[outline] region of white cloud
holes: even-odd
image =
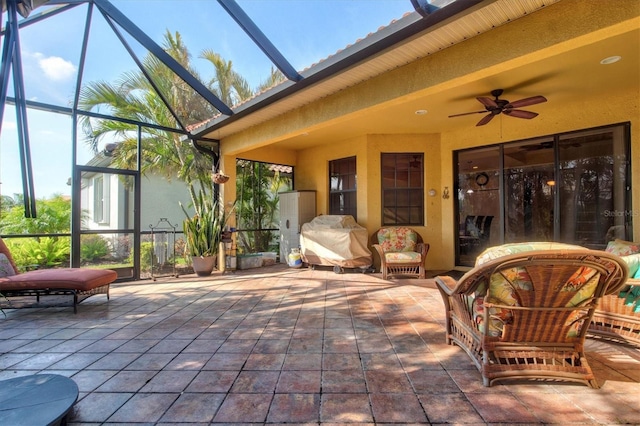
[[[35,56],[41,69],[50,80],[57,81],[64,81],[74,77],[76,73],[76,66],[70,62],[60,57],[54,56],[45,57],[42,53],[36,53]]]

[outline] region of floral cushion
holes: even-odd
[[[421,261],[421,254],[417,252],[409,252],[405,251],[403,252],[389,252],[385,253],[385,259],[387,263],[413,263]]]
[[[627,265],[629,270],[629,278],[640,278],[640,253],[630,255],[622,256],[621,257]]]
[[[607,244],[605,251],[620,256],[626,256],[638,253],[640,253],[640,243],[631,242],[618,239],[615,239]]]
[[[418,241],[418,235],[413,229],[406,227],[391,227],[387,228],[382,228],[378,231],[377,236],[378,241],[384,253],[391,252],[410,252],[414,251]]]
[[[569,250],[584,249],[584,247],[569,244],[553,242],[528,242],[526,243],[515,243],[507,244],[491,247],[482,252],[477,258],[475,264],[477,266],[481,265],[490,261],[507,255],[520,253],[522,252],[536,250],[556,250],[560,249]]]
[[[532,289],[531,279],[524,267],[503,270],[498,274],[493,274],[490,278],[488,288],[486,281],[480,284],[470,302],[475,322],[479,330],[484,333],[486,326],[483,319],[485,301],[489,303],[510,306],[519,306],[515,291],[516,288],[527,290]],[[507,244],[490,248],[484,251],[476,260],[476,266],[506,255],[535,250],[565,249],[569,250],[582,249],[582,247],[568,244],[544,242],[535,242],[531,243],[523,243]],[[567,306],[576,306],[592,295],[597,285],[599,276],[594,269],[584,267],[578,269],[574,275],[564,284],[563,291],[575,291],[576,293],[570,301]],[[488,325],[487,334],[491,336],[500,336],[504,324],[509,322],[512,316],[510,309],[492,308],[489,313],[492,319]],[[573,329],[569,334],[573,334],[577,331]]]
[[[0,277],[4,277],[16,275],[15,271],[8,258],[4,253],[0,253]]]

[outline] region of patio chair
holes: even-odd
[[[385,280],[392,276],[410,276],[420,278],[425,278],[425,270],[424,265],[427,254],[429,250],[429,244],[423,242],[421,236],[413,228],[399,226],[395,227],[381,227],[374,235],[374,241],[373,246],[379,255],[381,262],[381,266],[382,278]]]
[[[494,216],[466,216],[460,239],[460,248],[461,254],[470,254],[474,252],[478,252],[489,245],[491,225]]]
[[[627,266],[620,257],[606,252],[589,250],[576,246],[546,243],[546,246],[560,246],[549,250],[515,250],[510,253],[501,246],[487,250],[497,250],[499,257],[484,253],[476,266],[457,281],[450,277],[436,277],[437,286],[443,298],[446,312],[446,343],[456,344],[466,351],[480,372],[484,386],[490,386],[496,381],[511,379],[537,379],[575,381],[597,388],[598,384],[585,356],[584,343],[588,327],[599,299],[605,295],[615,293],[625,282],[628,272]]]

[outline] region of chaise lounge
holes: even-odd
[[[63,295],[73,295],[73,303],[74,313],[77,313],[77,305],[83,300],[95,294],[105,294],[109,300],[109,285],[117,279],[117,274],[114,270],[102,269],[78,268],[64,268],[36,270],[20,273],[4,241],[0,237],[0,294],[5,298],[31,296],[35,296],[39,302],[40,296]]]

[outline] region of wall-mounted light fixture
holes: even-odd
[[[434,190],[433,188],[428,191],[428,195],[431,197],[435,197],[437,193],[435,189]]]
[[[443,191],[442,192],[442,198],[444,199],[448,199],[449,197],[449,190],[447,186],[445,186]]]

